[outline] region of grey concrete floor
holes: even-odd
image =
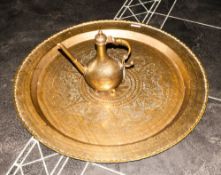
[[[25,0],[1,0],[0,3],[0,75],[0,174],[13,174],[13,171],[17,170],[16,174],[46,174],[43,161],[35,161],[41,158],[39,151],[39,147],[44,156],[50,156],[44,161],[49,173],[58,174],[93,175],[110,175],[114,174],[149,175],[221,175],[221,2],[218,0],[165,0],[157,1],[155,5],[159,3],[158,8],[151,8],[154,1],[150,2],[147,0],[138,0],[126,1],[126,5],[128,5],[134,14],[124,6],[117,16],[118,18],[141,22],[147,14],[146,10],[140,2],[144,2],[146,8],[150,10],[149,16],[144,22],[156,27],[161,28],[177,37],[189,46],[199,58],[203,64],[207,72],[210,85],[209,98],[208,106],[205,115],[194,131],[185,139],[181,142],[167,151],[153,157],[134,162],[115,164],[92,164],[77,160],[67,158],[57,154],[35,141],[22,125],[16,114],[13,102],[13,78],[18,67],[26,55],[38,44],[43,40],[53,34],[61,30],[76,24],[87,21],[101,19],[113,19],[125,1],[114,0],[110,1],[106,0],[96,0],[98,1],[86,0],[77,1],[65,0],[44,1],[36,0],[31,1]],[[17,160],[20,153],[29,150],[33,145],[33,148],[25,160],[23,155]],[[24,159],[22,170],[18,169],[17,164]],[[56,164],[60,159],[60,162],[55,169]],[[36,163],[27,164],[33,161]],[[24,148],[26,144],[28,148]]]

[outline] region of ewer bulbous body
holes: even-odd
[[[113,90],[119,86],[123,79],[125,75],[125,68],[130,67],[134,64],[131,62],[126,64],[125,61],[126,62],[129,57],[131,53],[131,48],[128,42],[122,39],[110,37],[108,37],[101,31],[99,31],[97,35],[95,37],[95,41],[97,52],[95,58],[94,58],[88,62],[87,66],[83,65],[75,58],[73,56],[63,44],[59,43],[58,46],[63,52],[72,62],[77,68],[79,71],[84,77],[88,85],[94,89],[98,91],[106,91]],[[107,44],[110,43],[117,45],[121,45],[124,46],[128,48],[128,52],[127,53],[122,59],[122,61],[112,58],[107,54],[106,48],[106,44]]]

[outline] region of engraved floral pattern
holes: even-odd
[[[62,117],[62,125],[61,132],[74,137],[73,133],[77,133],[78,127],[77,123],[81,122],[81,127],[85,127],[89,130],[94,128],[101,133],[108,130],[112,131],[107,133],[115,135],[117,131],[128,133],[133,132],[139,134],[137,135],[133,134],[133,138],[127,137],[125,142],[135,141],[141,139],[142,139],[148,135],[148,130],[142,134],[138,131],[140,125],[146,125],[152,121],[157,121],[161,119],[159,113],[163,113],[165,106],[170,95],[170,82],[165,81],[164,71],[149,55],[139,55],[143,53],[138,52],[138,54],[134,53],[131,59],[135,62],[135,67],[126,70],[126,75],[124,80],[116,90],[115,93],[109,92],[98,92],[89,87],[83,77],[72,64],[60,56],[48,68],[48,72],[45,77],[44,86],[43,84],[46,104],[51,109],[51,118],[49,118],[52,125],[56,125],[56,117]],[[94,57],[96,53],[93,48],[83,49],[79,47],[76,53],[77,53],[76,57],[85,64]],[[116,59],[120,59],[125,52],[123,49],[109,49],[108,54]],[[115,138],[116,143],[119,144],[121,141]],[[80,141],[85,141],[83,137],[79,137]],[[51,95],[48,95],[51,91],[55,92]],[[65,126],[73,126],[73,128],[68,128]],[[91,139],[90,143],[94,143]]]
[[[128,70],[124,81],[116,90],[115,94],[108,92],[97,92],[88,86],[83,78],[73,66],[69,62],[64,62],[58,66],[61,71],[57,71],[53,76],[54,76],[51,87],[55,89],[56,94],[54,94],[52,100],[50,102],[54,104],[61,104],[57,109],[58,111],[62,111],[61,108],[69,113],[69,115],[74,114],[82,117],[91,122],[98,122],[105,121],[110,115],[116,118],[120,118],[123,112],[131,122],[138,121],[148,120],[152,117],[147,115],[149,110],[153,110],[160,107],[164,103],[166,99],[166,91],[162,87],[160,80],[162,76],[158,67],[153,63],[148,63],[142,60],[148,60],[147,56],[140,60],[142,66],[143,66],[141,70],[139,66],[139,68]],[[82,55],[81,60],[85,62],[88,60],[88,55],[93,56],[95,51],[90,51],[90,53],[85,52]],[[119,51],[114,53],[117,58],[117,53],[122,56],[123,52]],[[122,125],[123,125],[130,122],[122,119]],[[139,69],[141,73],[137,73]],[[113,107],[107,107],[109,106],[115,106]]]

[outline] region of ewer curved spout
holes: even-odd
[[[86,70],[86,68],[83,64],[78,61],[78,59],[73,56],[63,44],[59,43],[56,45],[60,48],[58,49],[61,49],[64,54],[70,59],[72,63],[76,66],[80,73],[84,75]]]

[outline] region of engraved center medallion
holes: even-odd
[[[104,92],[99,92],[89,87],[83,78],[81,80],[81,88],[80,88],[83,98],[89,102],[98,103],[102,103],[111,105],[116,106],[126,105],[127,104],[134,100],[139,96],[141,88],[141,82],[138,77],[136,73],[130,70],[127,70],[127,75],[126,75],[124,80],[123,81],[117,89],[113,92],[114,91]]]
[[[47,73],[41,81],[41,88],[38,94],[42,94],[39,102],[42,110],[50,124],[52,125],[65,135],[81,142],[97,145],[119,145],[137,142],[149,137],[165,127],[175,117],[170,112],[164,113],[175,107],[168,105],[177,98],[179,104],[183,100],[176,97],[180,95],[179,87],[174,86],[181,84],[176,81],[183,81],[177,75],[176,70],[167,63],[162,55],[157,55],[157,59],[152,57],[153,53],[147,48],[142,48],[138,43],[138,47],[133,47],[135,51],[131,57],[135,64],[135,66],[127,71],[126,75],[122,83],[116,88],[115,92],[100,92],[96,91],[90,87],[88,85],[82,76],[70,62],[59,56],[47,67]],[[80,44],[74,48],[75,54],[84,65],[93,58],[96,53],[94,48],[90,48],[90,43],[84,47]],[[108,49],[108,54],[115,59],[121,58],[126,51],[123,49]],[[89,133],[93,132],[96,136],[89,139],[84,137],[85,132]],[[119,131],[123,134],[124,138],[118,136]],[[48,95],[52,90],[54,95]],[[144,128],[141,132],[139,128]],[[55,122],[59,119],[60,123]],[[81,122],[81,127],[78,126]],[[169,89],[176,89],[172,91]]]

